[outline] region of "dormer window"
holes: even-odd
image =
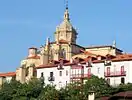
[[[88,57],[86,61],[86,67],[92,67],[92,58],[90,57]]]
[[[73,61],[74,64],[79,65],[80,63],[80,58],[76,57]]]
[[[92,65],[90,61],[86,62],[86,67],[92,67]]]
[[[63,68],[64,70],[63,65],[59,64],[58,65],[57,69],[59,70],[63,70]]]
[[[110,66],[111,64],[111,55],[106,55],[106,59],[104,63],[105,66]]]
[[[107,66],[111,66],[111,61],[109,60],[105,60],[104,65]]]
[[[97,60],[102,60],[102,58],[103,57],[99,56],[98,55]]]
[[[63,60],[60,60],[60,64],[59,62],[57,69],[59,70],[63,70],[64,69],[63,66]]]

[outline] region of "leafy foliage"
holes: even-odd
[[[75,82],[74,84],[70,84],[64,88],[60,89],[60,93],[59,91],[60,95],[60,99],[61,98],[60,100],[82,100],[81,98],[80,89]]]
[[[91,78],[87,79],[87,80],[84,85],[84,92],[86,96],[92,91],[94,91],[96,96],[96,97],[105,96],[112,94],[113,90],[113,89],[103,78],[99,78],[96,76],[92,76]]]
[[[88,95],[91,91],[94,92],[96,97],[109,96],[115,93],[123,91],[132,91],[132,84],[129,83],[125,85],[123,84],[122,84],[115,88],[111,87],[104,79],[96,77],[97,76],[93,76],[89,79],[86,79],[86,82],[83,84],[78,83],[68,84],[66,87],[62,88],[59,90],[56,89],[55,86],[42,84],[41,80],[35,79],[35,78],[28,82],[23,84],[17,81],[13,80],[9,83],[7,82],[3,84],[0,90],[0,100],[87,100],[88,96]]]

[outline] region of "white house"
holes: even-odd
[[[14,72],[10,72],[6,73],[0,73],[0,85],[1,85],[5,82],[9,82],[14,78],[15,80],[16,73]]]
[[[69,83],[70,83],[70,64],[68,64],[70,62],[64,61],[64,59],[61,63],[63,63],[63,61],[65,62],[65,64],[66,66],[60,64],[59,62],[55,61],[54,64],[42,65],[38,66],[37,69],[37,78],[44,77],[44,81],[46,85],[47,84],[56,85],[57,90],[58,89],[65,86]],[[66,64],[67,63],[67,66]]]
[[[41,65],[37,67],[37,78],[39,78],[43,75],[45,80],[44,80],[46,84],[51,84],[56,85],[56,89],[57,87],[58,89],[65,86],[69,83],[79,81],[79,82],[83,82],[84,79],[89,78],[90,78],[91,75],[94,75],[100,77],[105,78],[110,85],[115,86],[119,85],[120,84],[132,83],[132,77],[131,73],[132,67],[132,55],[128,54],[123,54],[121,55],[114,56],[110,55],[106,55],[106,57],[102,57],[101,59],[96,58],[96,59],[93,57],[89,57],[85,59],[78,58],[74,60],[72,62],[64,60],[63,60],[46,65]]]

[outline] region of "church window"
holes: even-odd
[[[66,59],[66,52],[64,48],[60,50],[60,56],[61,58]]]

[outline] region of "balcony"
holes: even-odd
[[[71,77],[71,79],[81,79],[86,78],[90,78],[91,74],[72,74]]]
[[[48,81],[51,81],[49,82],[54,81],[55,81],[55,80],[54,76],[50,76],[49,78],[48,76]]]
[[[111,73],[105,72],[105,77],[115,77],[126,76],[126,71],[121,71],[123,72],[119,71],[114,71],[116,72],[109,72]]]

